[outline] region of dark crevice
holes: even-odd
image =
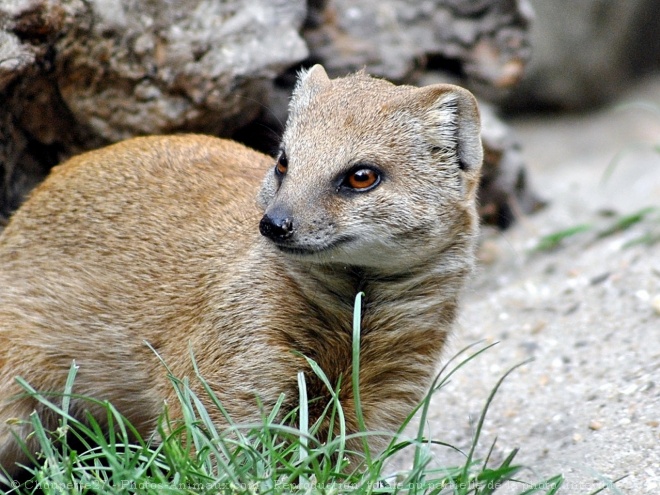
[[[427,54],[426,65],[427,70],[436,70],[451,74],[461,79],[465,79],[466,74],[461,60],[449,57],[442,54]]]

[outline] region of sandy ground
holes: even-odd
[[[485,232],[480,256],[483,261],[466,295],[461,323],[447,355],[479,340],[500,343],[459,372],[448,386],[434,398],[429,426],[436,436],[466,449],[486,396],[507,369],[527,359],[534,359],[508,377],[497,395],[487,416],[480,450],[482,454],[497,436],[496,459],[516,446],[521,448],[516,460],[536,470],[527,474],[528,479],[562,473],[566,476],[563,494],[589,494],[605,480],[629,476],[605,493],[647,494],[660,493],[660,244],[625,245],[652,232],[660,236],[660,210],[624,232],[598,238],[595,233],[613,224],[620,217],[653,205],[660,207],[660,148],[654,151],[652,146],[660,146],[660,77],[639,84],[611,108],[586,115],[533,118],[514,121],[536,189],[552,203],[544,211],[526,218],[506,233]],[[564,241],[559,248],[545,252],[529,252],[541,236],[584,223],[594,225],[592,230]],[[518,485],[496,493],[519,493],[523,489]],[[437,458],[443,463],[450,455],[440,451]]]

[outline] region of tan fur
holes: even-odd
[[[151,434],[165,400],[176,416],[178,403],[163,368],[145,341],[155,348],[177,376],[194,378],[189,351],[191,347],[202,373],[237,422],[256,421],[260,416],[255,396],[268,408],[283,391],[290,407],[297,402],[296,372],[305,370],[311,398],[328,394],[296,351],[316,360],[334,383],[343,376],[341,395],[351,431],[357,428],[350,385],[352,304],[358,290],[366,293],[363,319],[361,393],[368,428],[393,431],[424,394],[456,314],[458,292],[471,268],[477,223],[475,196],[481,162],[478,112],[471,94],[455,86],[399,87],[361,73],[330,81],[321,66],[301,75],[281,147],[288,157],[288,171],[281,181],[274,175],[272,159],[233,142],[195,135],[137,138],[73,158],[56,169],[13,217],[0,239],[0,464],[12,472],[14,460],[23,460],[6,424],[13,418],[25,419],[39,406],[29,399],[9,400],[20,391],[13,378],[20,375],[41,391],[62,391],[72,359],[80,366],[74,392],[110,400],[146,435]],[[369,192],[345,192],[338,187],[338,178],[357,162],[373,164],[383,172],[381,183]],[[284,210],[292,214],[293,235],[279,243],[259,234],[260,217]],[[73,401],[73,410],[81,416],[89,403]],[[212,418],[222,425],[220,413],[211,407]],[[28,431],[13,427],[23,438]]]

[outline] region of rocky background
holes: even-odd
[[[627,89],[634,80],[660,67],[660,3],[655,0],[627,0],[623,2],[607,0],[530,0],[537,20],[532,24],[530,35],[534,54],[529,63],[523,80],[504,102],[506,109],[528,111],[533,110],[576,111],[590,109],[607,103]]]
[[[286,118],[287,102],[298,69],[322,62],[333,77],[366,67],[370,73],[401,83],[424,84],[449,80],[468,86],[483,98],[498,101],[520,80],[531,53],[528,27],[533,13],[526,1],[486,0],[473,1],[339,0],[186,0],[163,2],[152,0],[6,0],[0,3],[0,188],[0,217],[5,220],[30,190],[56,164],[74,154],[136,135],[193,131],[233,137],[265,151],[273,151]],[[482,196],[484,219],[505,227],[511,223],[514,209],[533,210],[539,203],[526,186],[525,172],[515,140],[491,108],[485,108],[484,138],[488,153]]]
[[[536,211],[543,203],[530,187],[516,138],[497,115],[497,108],[518,111],[531,108],[576,109],[601,103],[619,92],[627,81],[660,60],[660,40],[652,34],[660,22],[660,6],[653,0],[608,1],[472,0],[183,0],[163,2],[155,0],[3,0],[0,9],[0,224],[22,202],[27,192],[47,174],[50,168],[71,155],[136,135],[183,132],[202,132],[237,139],[267,152],[274,150],[287,112],[286,104],[298,69],[321,62],[332,77],[365,68],[371,73],[398,83],[425,84],[446,81],[462,84],[475,92],[483,103],[486,164],[481,193],[483,219],[504,229],[521,213]]]

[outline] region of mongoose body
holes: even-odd
[[[306,371],[310,397],[325,395],[325,390],[299,353],[317,361],[333,383],[351,376],[351,315],[356,292],[364,291],[360,386],[367,428],[393,431],[425,393],[456,314],[458,294],[471,267],[477,227],[475,200],[481,162],[478,111],[469,92],[447,84],[420,88],[393,85],[360,73],[332,81],[318,65],[302,75],[292,98],[289,118],[277,160],[230,141],[194,135],[137,138],[75,157],[55,169],[16,213],[0,237],[0,464],[12,473],[15,462],[24,460],[9,428],[25,439],[29,430],[15,423],[37,410],[53,429],[56,421],[30,398],[12,399],[21,390],[13,380],[20,375],[38,390],[61,392],[73,359],[79,367],[74,389],[76,393],[109,400],[145,435],[152,433],[165,401],[176,418],[178,401],[151,344],[177,377],[194,377],[190,351],[194,353],[199,369],[237,423],[260,419],[257,397],[268,409],[283,391],[289,407],[297,404],[297,371]],[[340,390],[349,430],[357,430],[350,385]],[[91,404],[74,400],[71,410],[81,417]],[[214,421],[224,423],[219,411],[210,408]]]

